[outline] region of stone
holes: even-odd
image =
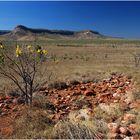
[[[130,124],[129,127],[131,129],[137,129],[139,126],[136,124]]]
[[[96,94],[94,91],[90,90],[86,90],[84,93],[85,96],[95,96]]]
[[[117,133],[109,133],[107,134],[108,138],[112,139],[116,139],[119,138],[119,134]]]
[[[7,99],[11,99],[11,97],[7,95],[8,96],[5,96],[6,101]]]
[[[18,111],[17,107],[16,106],[12,108],[13,113],[14,112]]]
[[[86,109],[81,109],[78,111],[74,111],[70,112],[68,118],[71,120],[77,120],[75,121],[81,120],[82,121],[87,120],[91,120],[92,116],[92,110],[88,108],[84,108]]]
[[[116,93],[121,94],[122,92],[122,91],[119,87],[116,91]]]
[[[7,115],[9,113],[5,112],[1,112],[0,115],[1,116]]]
[[[129,137],[127,136],[122,140],[133,140],[133,137]]]
[[[22,97],[18,97],[18,98],[13,99],[12,103],[13,101],[13,104],[18,105],[16,104],[21,104],[25,103],[25,101]]]
[[[124,102],[121,102],[120,106],[123,111],[124,109],[124,111],[129,109],[129,105]]]
[[[128,131],[127,127],[121,127],[119,128],[120,132],[121,133],[126,135]]]
[[[10,104],[5,104],[4,107],[6,109],[11,109],[9,105]]]
[[[139,127],[137,124],[130,124],[129,127],[129,131],[133,134],[135,134],[137,130]]]
[[[119,131],[119,125],[116,123],[108,123],[108,125],[107,125],[109,130],[111,131],[109,132],[116,133]]]
[[[115,99],[120,99],[120,94],[116,93],[114,93],[113,96]]]
[[[125,114],[123,118],[123,120],[127,122],[132,120],[135,119],[136,116],[133,114]]]
[[[119,101],[118,100],[114,100],[114,103],[118,103]]]
[[[80,89],[82,90],[86,90],[86,87],[85,86],[81,86]]]
[[[127,104],[129,104],[133,101],[129,98],[128,98],[123,101]]]
[[[129,107],[131,109],[140,107],[140,104],[136,102],[134,102],[130,104]]]
[[[0,103],[0,108],[3,108],[4,107],[4,103]]]

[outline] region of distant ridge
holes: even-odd
[[[27,27],[22,25],[19,25],[15,27],[14,30],[10,31],[4,31],[0,30],[0,37],[5,38],[3,39],[16,40],[35,40],[36,38],[40,40],[53,39],[57,39],[55,38],[62,39],[91,39],[104,38],[108,38],[108,37],[103,35],[96,31],[90,30],[75,31],[61,30],[57,30],[41,29],[35,29]]]
[[[6,34],[10,32],[9,30],[0,30],[0,35],[2,35]]]

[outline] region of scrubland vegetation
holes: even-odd
[[[125,138],[129,137],[140,138],[140,120],[139,122],[140,115],[139,111],[140,107],[140,102],[136,100],[140,98],[140,59],[140,41],[138,40],[109,39],[103,40],[104,39],[96,40],[58,40],[38,41],[34,42],[26,41],[17,42],[3,41],[13,59],[13,48],[17,45],[24,47],[28,45],[34,46],[38,45],[47,51],[47,58],[41,65],[37,65],[37,68],[42,75],[36,74],[36,81],[41,80],[41,85],[39,82],[39,86],[33,93],[33,101],[32,106],[20,105],[17,111],[19,113],[15,119],[13,124],[14,129],[12,133],[7,130],[0,131],[1,138],[41,138],[68,139],[113,138]],[[81,97],[75,100],[75,104],[84,110],[90,108],[89,102],[85,102],[92,100],[88,97],[94,98],[98,93],[94,95],[89,92],[85,93],[88,85],[83,85],[92,82],[95,83],[104,79],[108,79],[112,73],[117,73],[125,75],[130,79],[133,79],[133,85],[131,90],[120,97],[116,97],[115,100],[108,100],[108,102],[100,102],[95,106],[91,108],[93,115],[91,112],[90,118],[76,118],[74,112],[70,112],[66,117],[63,111],[65,118],[53,120],[53,113],[59,113],[59,105],[64,103],[60,103],[52,104],[52,97],[49,101],[47,96],[56,95],[52,93],[67,91],[71,91],[67,96],[71,96],[72,91],[69,89],[70,85],[78,85],[79,82],[83,84],[80,88],[81,91],[79,96],[75,88],[79,88],[74,86],[72,87],[75,92],[73,96]],[[9,95],[11,91],[19,93],[19,87],[17,88],[13,82],[5,78],[1,77],[0,84],[1,96],[5,95]],[[131,82],[124,79],[124,83],[130,88]],[[86,101],[81,94],[81,92],[85,94],[84,96],[88,96]],[[122,90],[123,85],[116,88]],[[120,102],[127,99],[126,104]],[[61,92],[57,99],[62,98]],[[120,82],[119,75],[116,79]],[[107,89],[108,92],[113,93]],[[135,104],[138,107],[134,107]],[[55,88],[55,90],[51,89]]]

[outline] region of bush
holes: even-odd
[[[17,45],[14,51],[12,52],[1,43],[0,46],[0,75],[5,77],[13,81],[14,83],[18,88],[24,97],[25,99],[25,103],[28,104],[32,104],[32,96],[34,91],[40,86],[41,82],[42,81],[38,81],[36,78],[39,74],[40,68],[42,64],[46,59],[47,50],[41,48],[41,46],[38,46],[34,47],[30,45],[22,46]]]

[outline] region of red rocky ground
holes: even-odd
[[[115,74],[111,76],[111,78],[100,81],[96,83],[91,82],[84,84],[85,83],[81,83],[74,85],[72,85],[65,89],[59,90],[54,89],[49,91],[47,97],[54,105],[57,111],[54,117],[56,117],[60,119],[63,118],[64,115],[67,114],[73,110],[78,110],[82,108],[82,103],[87,105],[88,107],[92,109],[93,108],[101,103],[105,103],[109,104],[113,102],[119,102],[123,104],[129,104],[127,100],[128,99],[125,99],[123,95],[124,95],[129,91],[133,89],[134,84],[133,80],[129,77],[122,75],[117,75]],[[133,103],[130,104],[130,105],[131,106]],[[43,92],[46,93],[46,91]],[[79,100],[79,105],[78,103]]]
[[[45,99],[51,103],[47,106],[53,110],[52,116],[51,114],[51,119],[56,122],[61,119],[62,119],[68,115],[71,111],[79,110],[85,105],[89,108],[89,112],[92,114],[93,109],[97,106],[102,103],[110,104],[111,103],[119,103],[125,108],[130,108],[128,109],[137,108],[140,104],[140,100],[135,101],[131,101],[126,95],[125,97],[126,94],[134,89],[134,82],[130,77],[120,74],[112,74],[110,78],[102,81],[97,82],[81,83],[70,84],[66,87],[63,87],[63,89],[53,89],[41,88],[38,94],[41,94],[44,98]],[[21,97],[5,96],[7,97],[0,97],[0,132],[4,133],[5,134],[11,134],[13,131],[13,123],[15,119],[19,114],[18,113],[22,110],[22,106],[24,106],[24,104],[19,104],[17,100]],[[112,136],[109,137],[113,138],[117,138],[117,133],[121,134],[126,136],[131,133],[126,127],[121,127],[114,123],[110,123],[108,124],[108,128],[110,131]],[[122,117],[122,121],[133,118],[133,114],[124,114],[126,115]],[[131,124],[128,126],[130,131],[131,129],[132,131],[138,127],[137,124]],[[36,105],[36,103],[33,104]]]

